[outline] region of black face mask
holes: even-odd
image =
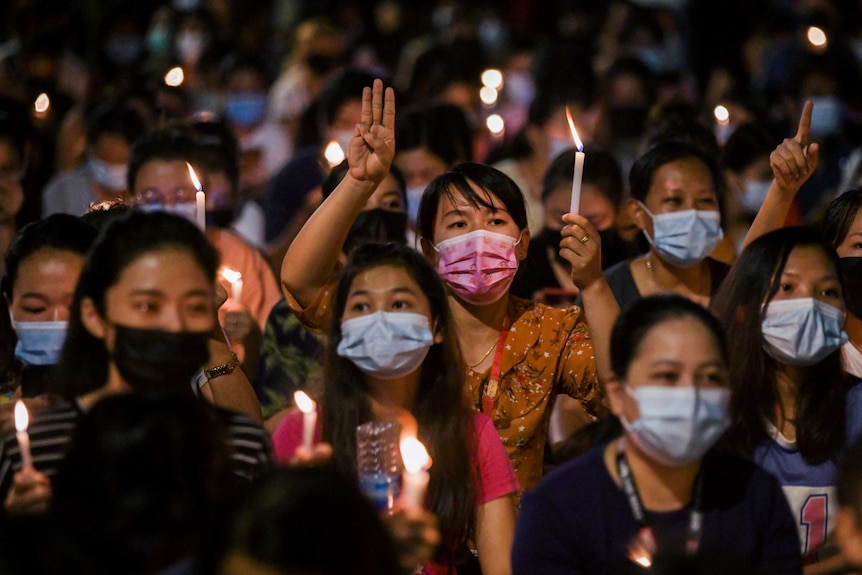
[[[345,242],[343,249],[345,253],[349,253],[354,248],[365,243],[386,243],[391,242],[406,245],[407,217],[406,213],[391,211],[377,208],[360,212],[357,218],[351,227]]]
[[[125,382],[136,391],[151,394],[167,394],[186,393],[191,391],[190,381],[193,375],[209,359],[208,340],[211,332],[171,332],[162,330],[131,328],[115,324],[115,338],[113,360]]]
[[[840,272],[842,275],[844,286],[844,299],[847,309],[858,318],[862,318],[862,257],[844,257],[839,260]]]
[[[235,211],[230,208],[219,208],[221,209],[207,210],[206,213],[206,223],[208,227],[212,226],[220,228],[228,228],[233,221],[235,216]]]
[[[601,250],[602,258],[601,263],[602,269],[606,269],[614,264],[629,258],[629,247],[614,227],[604,230],[599,231],[601,242]]]

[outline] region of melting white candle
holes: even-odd
[[[583,151],[584,146],[578,135],[570,112],[568,107],[566,107],[566,115],[576,149],[575,154],[575,162],[572,185],[572,190],[570,208],[570,213],[578,213],[580,200],[585,155]]]
[[[231,301],[235,304],[241,304],[241,300],[243,287],[242,273],[228,268],[222,268],[220,273],[224,279],[230,283],[231,287]]]
[[[299,409],[303,414],[303,434],[302,438],[304,447],[309,451],[312,449],[317,416],[316,404],[304,391],[298,390],[294,393],[294,400]]]
[[[424,500],[429,478],[429,474],[427,470],[430,466],[430,458],[423,444],[416,437],[403,437],[400,443],[400,449],[404,465],[404,473],[402,474],[401,501],[406,509],[418,510],[424,508]]]
[[[16,432],[16,436],[22,461],[22,468],[31,468],[33,467],[28,430],[29,422],[29,416],[28,411],[23,401],[19,400],[16,403],[14,412]]]
[[[202,185],[190,163],[186,162],[193,185],[196,190],[196,217],[198,226],[202,230],[206,230],[206,210],[205,195],[202,188]]]

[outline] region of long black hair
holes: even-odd
[[[92,335],[81,322],[81,303],[86,298],[91,299],[100,315],[106,318],[106,293],[118,280],[124,270],[145,253],[166,249],[176,249],[188,252],[204,272],[209,282],[214,283],[219,261],[218,254],[196,226],[182,217],[163,212],[144,213],[134,208],[123,216],[109,222],[100,232],[85,261],[70,310],[69,327],[58,370],[62,375],[55,383],[54,392],[68,399],[90,392],[105,385],[108,376],[109,354],[102,340]]]
[[[713,300],[711,308],[724,325],[729,347],[729,373],[731,384],[731,427],[726,434],[731,447],[749,457],[757,446],[769,438],[762,419],[771,417],[780,400],[777,385],[777,374],[780,363],[763,350],[764,338],[761,325],[766,307],[780,288],[781,276],[792,249],[803,246],[819,248],[829,259],[838,277],[839,263],[835,252],[814,229],[807,227],[789,227],[773,231],[755,240],[742,252]],[[797,444],[804,459],[811,464],[821,463],[832,457],[845,441],[845,404],[846,388],[840,348],[816,364],[805,369],[796,400],[796,422]]]
[[[438,516],[444,540],[454,546],[465,542],[474,534],[476,498],[474,483],[479,476],[474,466],[476,459],[476,440],[473,430],[473,414],[465,399],[462,365],[449,311],[446,290],[437,272],[421,254],[405,246],[389,243],[361,245],[353,250],[339,280],[332,307],[332,318],[324,372],[324,393],[322,403],[324,440],[333,445],[335,467],[349,476],[356,477],[356,427],[373,419],[369,391],[362,372],[348,359],[339,356],[336,351],[342,337],[341,322],[352,283],[359,274],[373,268],[391,266],[405,270],[423,291],[429,302],[433,325],[444,341],[432,345],[422,365],[419,387],[412,413],[417,420],[419,438],[425,445],[434,462],[431,468],[428,495],[431,510]]]

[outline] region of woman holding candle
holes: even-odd
[[[513,550],[513,573],[553,575],[648,572],[679,573],[801,574],[801,560],[792,517],[775,477],[742,458],[713,448],[730,422],[727,357],[721,327],[706,309],[678,295],[665,294],[641,299],[620,315],[613,329],[610,347],[614,375],[606,384],[611,408],[625,430],[621,437],[596,447],[582,456],[555,469],[523,498]]]
[[[325,368],[320,426],[317,437],[332,446],[334,466],[350,476],[356,477],[357,459],[356,429],[359,424],[378,419],[386,419],[403,409],[413,414],[418,425],[418,438],[428,450],[432,460],[427,500],[428,508],[438,516],[443,543],[434,565],[426,565],[427,573],[444,573],[446,568],[470,557],[467,544],[475,544],[483,574],[507,574],[515,514],[513,495],[519,486],[490,418],[470,410],[463,400],[463,376],[445,289],[433,267],[415,250],[395,244],[366,244],[353,249],[334,294]],[[302,414],[294,411],[284,419],[272,437],[277,460],[291,460],[302,441]]]
[[[213,286],[219,257],[198,228],[186,219],[163,213],[145,213],[135,210],[107,224],[88,253],[70,309],[69,328],[60,363],[52,391],[67,401],[32,417],[29,428],[35,470],[22,470],[14,430],[0,440],[0,492],[9,511],[27,511],[43,508],[50,495],[50,479],[55,473],[78,421],[91,406],[104,396],[122,392],[192,395],[191,377],[209,361],[209,341],[216,322]],[[271,450],[266,432],[246,416],[220,408],[213,408],[229,428],[235,474],[250,480],[267,471],[271,462]]]
[[[643,232],[650,244],[646,254],[618,264],[606,270],[606,277],[621,309],[625,310],[641,297],[673,291],[706,306],[726,275],[729,266],[708,257],[723,238],[719,211],[718,192],[723,183],[715,162],[697,147],[681,141],[664,141],[656,144],[637,159],[630,172],[630,196],[628,207],[631,218]]]
[[[509,287],[518,264],[526,255],[530,237],[523,194],[509,177],[488,166],[466,162],[433,180],[424,193],[418,219],[422,250],[446,283],[468,394],[473,407],[493,419],[518,476],[522,488],[527,489],[539,479],[552,406],[559,392],[574,396],[592,418],[605,414],[597,373],[604,358],[610,324],[603,319],[613,316],[618,308],[600,270],[600,235],[584,216],[566,214],[560,254],[572,265],[572,278],[583,294],[586,309],[572,307],[562,310],[509,296]],[[351,168],[345,178],[308,221],[287,252],[281,271],[282,286],[288,303],[308,326],[325,326],[332,292],[331,277],[349,228],[367,199],[387,173],[393,153],[394,93],[377,81],[363,92],[363,118],[356,130],[347,156]],[[463,273],[474,264],[484,273]],[[591,327],[587,327],[584,310],[590,314]],[[564,422],[559,435],[566,435]]]

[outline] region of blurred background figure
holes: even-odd
[[[192,397],[172,396],[153,397],[137,394],[119,394],[100,400],[79,422],[54,480],[50,513],[59,531],[92,562],[90,573],[101,574],[121,572],[135,574],[205,572],[213,562],[214,551],[222,537],[243,487],[231,473],[229,435],[224,421],[206,404]]]
[[[42,193],[42,217],[55,213],[65,213],[77,216],[83,215],[91,204],[103,201],[125,199],[127,195],[127,166],[132,144],[148,130],[144,120],[135,108],[123,103],[106,102],[94,110],[87,121],[86,136],[87,147],[85,164],[70,170],[60,172],[49,181]]]
[[[221,117],[236,137],[240,153],[239,189],[245,198],[260,202],[268,180],[272,178],[291,156],[293,148],[292,142],[279,124],[268,116],[268,94],[271,82],[264,62],[256,56],[235,52],[225,57],[221,63],[222,89]]]
[[[287,575],[297,573],[312,575],[342,575],[346,573],[361,575],[397,575],[404,572],[398,561],[395,545],[385,525],[369,501],[359,490],[355,481],[349,481],[333,469],[327,468],[280,468],[259,484],[243,503],[238,513],[218,571],[218,575]]]

